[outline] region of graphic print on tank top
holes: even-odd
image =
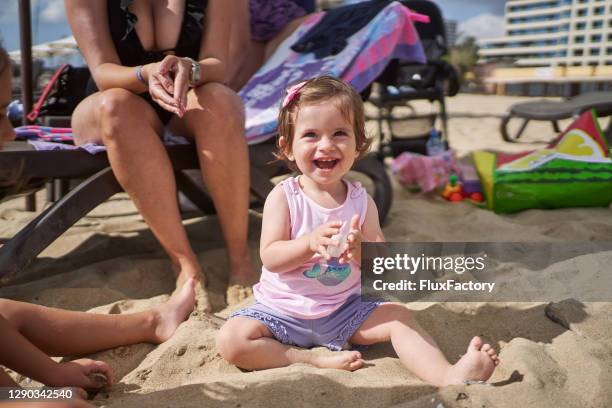
[[[303,272],[303,275],[308,278],[315,279],[322,284],[326,286],[335,286],[347,279],[351,272],[350,264],[346,263],[340,263],[337,258],[333,258],[326,264],[320,264],[318,263],[314,264],[312,268]]]

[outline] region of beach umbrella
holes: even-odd
[[[32,56],[38,58],[48,58],[71,54],[79,52],[74,36],[70,36],[58,40],[41,43],[31,47]],[[10,57],[15,60],[21,60],[21,50],[17,50],[9,53]]]

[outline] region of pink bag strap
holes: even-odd
[[[418,13],[414,11],[409,9],[409,16],[410,18],[413,22],[428,23],[430,22],[430,17],[426,15]]]
[[[32,111],[28,113],[27,118],[30,122],[34,122],[39,115],[41,107],[48,96],[51,90],[54,85],[58,80],[63,71],[70,65],[67,64],[63,64],[55,72],[50,80],[45,87],[42,93]]]

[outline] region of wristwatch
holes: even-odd
[[[184,58],[191,63],[191,68],[189,76],[189,87],[193,88],[199,84],[201,80],[201,68],[199,62],[196,61],[191,58],[187,57]]]

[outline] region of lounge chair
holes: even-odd
[[[273,151],[276,113],[282,89],[299,79],[323,73],[331,73],[342,77],[361,91],[380,74],[390,59],[403,57],[418,60],[422,58],[422,51],[412,24],[389,34],[389,22],[408,24],[410,17],[402,7],[392,3],[371,21],[375,27],[367,29],[374,33],[379,33],[378,26],[384,27],[388,47],[387,54],[376,52],[376,61],[371,61],[372,47],[379,47],[378,43],[362,36],[355,40],[363,43],[363,49],[351,44],[331,60],[316,61],[309,55],[290,52],[289,47],[302,34],[320,20],[321,15],[314,15],[283,43],[272,57],[254,76],[240,93],[245,102],[247,115],[247,140],[250,152],[252,205],[261,206],[273,185],[269,178],[289,173],[289,169],[281,162],[274,162]],[[105,152],[93,155],[81,150],[66,150],[34,151],[26,143],[10,143],[8,149],[0,152],[0,179],[17,171],[20,176],[11,186],[0,186],[0,191],[11,194],[39,187],[48,179],[84,179],[78,186],[45,210],[0,248],[0,278],[20,271],[32,262],[38,254],[84,215],[121,189],[112,172]],[[207,213],[214,213],[212,202],[181,170],[200,168],[192,145],[176,145],[167,147],[177,178],[177,186],[194,204]],[[382,223],[391,207],[392,187],[381,156],[372,152],[357,162],[353,169],[371,180],[373,198],[377,205]],[[334,69],[338,72],[330,72],[330,62]]]
[[[559,120],[576,117],[588,110],[594,109],[599,117],[603,117],[612,115],[612,92],[593,92],[579,95],[575,97],[562,101],[552,101],[543,99],[534,101],[517,103],[511,106],[508,113],[504,117],[501,122],[500,129],[503,139],[508,142],[517,142],[522,135],[530,120],[545,121],[550,121],[555,132],[557,135],[561,131],[558,125]],[[508,128],[509,121],[516,118],[520,118],[524,121],[514,135],[510,135]],[[606,132],[609,141],[612,135],[612,121]]]
[[[14,183],[0,188],[0,197],[31,191],[39,188],[49,179],[82,180],[75,188],[43,211],[0,248],[0,278],[11,275],[25,268],[48,246],[82,217],[122,189],[116,180],[105,153],[92,155],[83,150],[36,151],[25,142],[10,142],[0,154],[0,175],[20,174]],[[280,162],[270,163],[273,159],[271,142],[250,146],[249,151],[251,164],[250,173],[251,206],[260,208],[274,186],[269,178],[288,173],[288,169]],[[181,170],[200,169],[195,149],[189,145],[168,146],[168,152],[175,171],[178,189],[204,213],[215,214],[215,209],[212,200]],[[383,165],[372,154],[356,163],[355,169],[371,179],[374,186],[374,198],[380,208],[387,208],[391,186]],[[381,213],[380,217],[384,219],[385,214]]]

